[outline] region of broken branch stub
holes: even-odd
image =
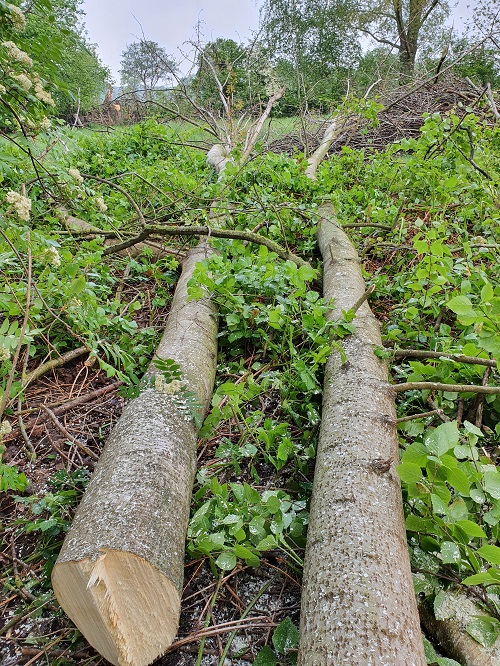
[[[399,463],[395,408],[386,365],[373,354],[373,347],[381,345],[379,326],[365,299],[357,312],[355,332],[343,341],[344,359],[334,350],[328,360],[325,371],[322,419],[316,462],[304,569],[298,666],[324,666],[345,664],[351,666],[384,665],[425,666],[425,661],[407,547],[400,485],[396,467]],[[335,224],[333,206],[327,205],[321,207],[317,235],[323,259],[325,300],[335,305],[329,317],[334,321],[366,292],[356,251],[345,233]]]
[[[196,442],[198,429],[182,401],[185,394],[179,380],[167,381],[153,364],[146,374],[146,386],[138,396],[129,402],[106,444],[93,477],[83,497],[52,573],[53,587],[60,604],[87,639],[108,661],[118,666],[146,666],[166,650],[177,632],[183,576],[185,539],[196,464]],[[209,406],[215,376],[217,347],[217,325],[214,306],[206,299],[187,302],[187,285],[196,263],[209,255],[212,250],[202,243],[188,253],[175,293],[165,331],[157,352],[159,359],[171,359],[181,368],[182,380],[196,396],[200,413]]]

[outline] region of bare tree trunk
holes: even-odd
[[[53,587],[60,604],[93,646],[111,663],[122,666],[142,666],[150,663],[170,645],[177,631],[183,575],[185,541],[196,462],[197,428],[183,402],[185,394],[178,380],[168,382],[153,364],[146,374],[147,386],[138,397],[129,402],[106,444],[97,468],[79,507],[52,574]],[[214,307],[208,299],[187,302],[187,284],[196,263],[210,254],[206,244],[200,244],[188,254],[174,297],[165,332],[157,352],[158,358],[174,360],[181,368],[182,378],[198,398],[200,413],[206,409],[210,401],[215,375],[217,348],[216,340],[217,328]]]
[[[394,397],[388,382],[386,365],[372,353],[374,346],[382,345],[378,324],[366,302],[359,308],[355,321],[356,331],[343,342],[345,360],[336,350],[330,355],[325,372],[322,421],[317,455],[304,570],[301,616],[301,632],[298,666],[424,666],[425,660],[408,554],[399,479],[395,468],[399,462]],[[365,291],[357,254],[349,239],[334,222],[334,212],[332,206],[323,206],[317,234],[324,264],[324,298],[335,303],[330,319],[338,319],[344,311],[352,308]]]

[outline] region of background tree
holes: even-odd
[[[360,31],[370,36],[377,42],[395,49],[399,57],[400,82],[404,83],[414,75],[417,52],[422,42],[422,29],[425,25],[426,37],[433,35],[437,26],[442,26],[450,11],[449,0],[362,0],[357,5],[353,14],[353,18]]]
[[[151,99],[153,90],[161,83],[168,84],[172,79],[173,74],[176,70],[176,64],[173,58],[168,54],[164,48],[154,41],[142,39],[127,46],[122,55],[120,74],[122,85],[132,90],[142,88],[147,99]]]
[[[348,72],[360,56],[359,40],[352,26],[352,0],[266,0],[261,11],[261,26],[269,51],[273,54],[277,77],[287,86],[287,94],[283,103],[290,106],[299,104],[299,100],[304,94],[310,106],[322,107],[336,100],[343,92]]]
[[[37,70],[43,79],[52,82],[54,99],[56,103],[56,109],[60,114],[67,115],[79,108],[83,113],[99,103],[110,80],[110,70],[100,62],[94,46],[87,41],[82,19],[84,13],[81,9],[82,0],[53,0],[50,11],[45,4],[33,5],[31,11],[27,13],[26,29],[22,36],[21,42],[30,52]]]
[[[241,45],[231,39],[219,38],[198,49],[196,72],[190,83],[190,89],[197,102],[201,106],[217,112],[222,111],[222,104],[215,75],[222,86],[224,94],[230,102],[233,110],[240,111],[245,108],[250,109],[259,103],[262,98],[266,96],[266,82],[270,74],[269,60],[262,44]]]

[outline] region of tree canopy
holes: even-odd
[[[62,114],[69,114],[78,108],[83,112],[87,111],[99,102],[110,80],[110,70],[101,63],[94,46],[88,42],[82,20],[83,12],[81,8],[82,0],[54,0],[50,5],[40,0],[32,5],[32,10],[26,16],[26,30],[20,37],[20,42],[28,49],[41,76],[46,80],[50,80],[54,86],[54,96],[57,111]]]
[[[152,92],[160,83],[167,84],[171,82],[173,74],[176,70],[176,63],[163,47],[151,40],[143,39],[128,45],[122,54],[121,67],[120,72],[122,85],[131,90],[141,88],[145,91],[146,97],[151,97]]]

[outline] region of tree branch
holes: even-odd
[[[309,263],[298,256],[288,251],[274,241],[270,239],[249,231],[238,230],[216,229],[205,226],[170,226],[166,227],[146,226],[140,234],[121,243],[106,248],[103,252],[103,256],[115,253],[132,246],[143,241],[150,236],[204,236],[221,238],[242,240],[265,246],[271,251],[276,253],[282,259],[291,261],[298,266],[306,266],[311,267]]]
[[[423,359],[434,359],[438,360],[444,358],[461,363],[480,365],[490,367],[496,367],[497,363],[496,360],[467,356],[460,354],[441,352],[426,351],[422,350],[403,349],[394,351],[394,359],[412,358]]]
[[[448,392],[486,394],[495,395],[500,394],[500,387],[456,384],[446,384],[435,382],[408,382],[406,383],[396,384],[391,386],[394,392],[398,393],[413,390],[428,390]]]

